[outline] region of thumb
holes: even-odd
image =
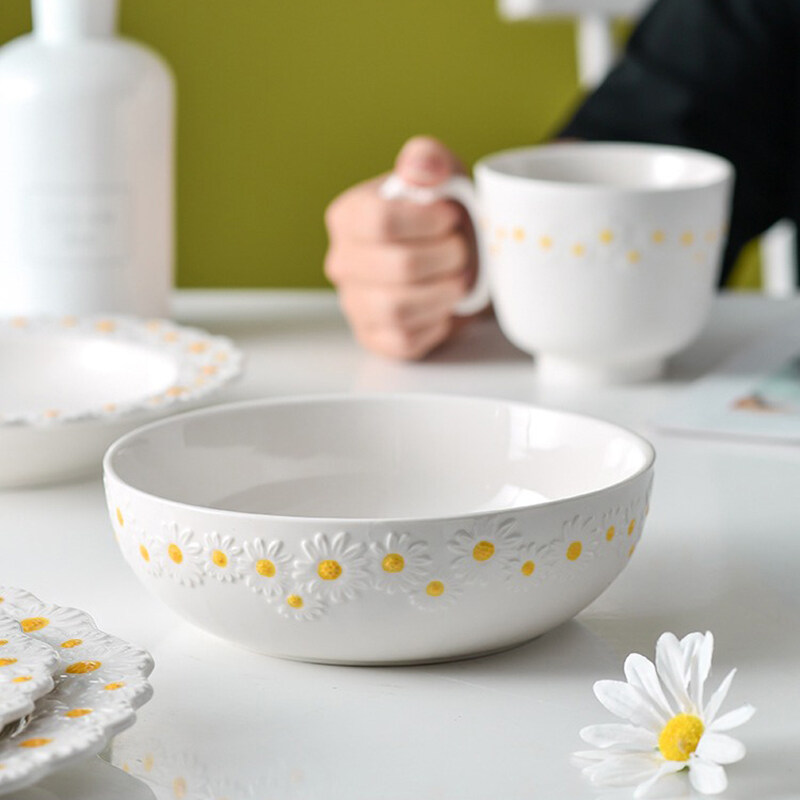
[[[396,160],[395,167],[395,172],[408,183],[421,186],[433,186],[443,182],[455,174],[463,173],[464,169],[457,157],[441,142],[431,137],[419,136],[408,140],[402,148]]]

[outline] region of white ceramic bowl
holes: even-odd
[[[581,416],[502,401],[443,396],[389,395],[294,398],[221,406],[173,417],[130,433],[111,446],[104,461],[107,502],[121,550],[141,582],[189,621],[227,640],[274,656],[333,663],[374,664],[447,660],[496,651],[528,640],[567,620],[595,599],[626,565],[641,534],[652,479],[654,450],[643,438],[611,424]]]

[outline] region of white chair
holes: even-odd
[[[637,18],[654,0],[497,0],[500,16],[509,21],[517,21],[548,17],[552,18],[565,17],[576,19],[576,53],[579,79],[583,89],[590,90],[602,81],[616,59],[616,53],[612,32],[612,22],[615,17]],[[788,296],[796,292],[797,270],[795,242],[797,234],[794,224],[787,220],[781,220],[762,236],[760,246],[761,252],[763,292],[778,297]]]

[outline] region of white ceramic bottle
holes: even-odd
[[[168,315],[174,256],[173,217],[174,81],[164,61],[142,45],[115,36],[119,0],[33,0],[34,32],[0,47],[0,315],[122,312],[148,316]]]

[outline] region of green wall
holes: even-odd
[[[322,263],[326,240],[321,217],[328,201],[346,186],[388,168],[404,139],[416,133],[431,133],[451,144],[467,163],[495,149],[536,142],[547,135],[577,99],[572,27],[567,23],[507,24],[499,20],[493,0],[179,0],[123,0],[122,31],[151,44],[167,58],[176,73],[179,91],[178,190],[178,283],[183,286],[323,286]],[[30,28],[28,0],[3,0],[0,40],[4,41]]]

